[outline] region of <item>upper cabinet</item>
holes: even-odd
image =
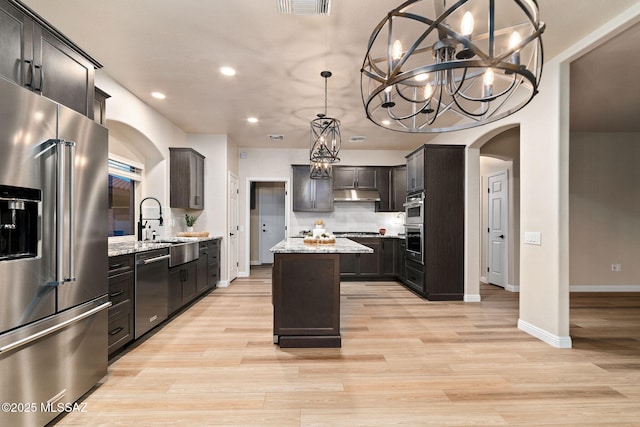
[[[423,146],[407,156],[407,162],[406,164],[407,168],[406,172],[407,176],[407,186],[406,191],[409,193],[424,190],[424,177],[425,173],[424,164],[424,158],[425,152]]]
[[[377,167],[377,187],[380,197],[380,201],[376,203],[375,207],[377,212],[404,212],[404,204],[406,200],[406,165],[391,167]]]
[[[0,76],[28,89],[47,97],[76,111],[90,118],[94,117],[94,84],[95,68],[101,68],[100,64],[90,57],[72,42],[22,4],[8,0],[0,0]]]
[[[204,156],[190,148],[169,148],[170,152],[170,208],[196,209],[204,209]]]
[[[377,167],[362,167],[338,166],[333,168],[334,189],[350,189],[373,190],[377,190]]]
[[[322,212],[329,212],[333,211],[333,179],[321,179],[319,180],[310,178],[310,169],[309,165],[292,165],[293,175],[293,211]]]

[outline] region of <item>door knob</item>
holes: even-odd
[[[504,235],[501,235],[497,237],[500,237],[498,238],[504,239]]]

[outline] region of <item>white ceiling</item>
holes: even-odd
[[[246,147],[308,147],[309,121],[324,109],[324,82],[319,72],[329,69],[334,74],[328,81],[328,114],[342,120],[343,149],[378,149],[387,148],[410,149],[429,140],[430,136],[399,133],[380,128],[366,119],[360,95],[360,69],[371,30],[401,0],[333,0],[330,17],[279,15],[274,0],[22,0],[28,5],[104,65],[104,71],[187,133],[227,133],[238,145]],[[550,59],[604,23],[636,4],[639,0],[539,0],[541,19],[548,25],[543,37],[546,60]],[[640,45],[637,28],[633,33],[634,45],[624,44],[617,58],[628,60]],[[618,75],[611,79],[613,70],[599,61],[585,60],[585,69],[597,68],[607,72],[606,84],[616,83]],[[234,78],[223,77],[217,70],[224,65],[234,66],[239,72]],[[159,101],[149,96],[153,90],[167,93],[167,100]],[[268,134],[284,134],[284,142],[270,142]],[[364,135],[366,140],[360,143],[348,143],[349,136]],[[578,91],[593,87],[593,83],[581,83],[573,79]],[[245,121],[250,115],[260,118],[259,124],[251,125]],[[612,112],[610,108],[600,108],[600,115]],[[600,78],[598,88],[606,87]],[[629,70],[629,64],[617,70]],[[637,132],[639,119],[633,123]]]

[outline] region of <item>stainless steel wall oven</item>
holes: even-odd
[[[421,224],[405,224],[406,258],[424,265],[424,226]]]
[[[424,193],[419,193],[408,196],[404,205],[405,209],[406,223],[409,224],[424,224]]]

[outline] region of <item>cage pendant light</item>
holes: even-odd
[[[523,108],[537,93],[543,65],[543,51],[541,37],[546,25],[540,21],[537,0],[408,0],[390,12],[375,28],[370,38],[361,71],[361,93],[367,117],[376,124],[397,131],[421,133],[433,133],[470,128],[499,120]]]
[[[317,118],[313,119],[310,124],[310,178],[315,179],[329,179],[332,175],[332,164],[340,161],[338,156],[341,146],[340,121],[327,116],[327,79],[333,74],[329,71],[322,71],[320,75],[325,79],[324,98],[324,113],[317,114]]]

